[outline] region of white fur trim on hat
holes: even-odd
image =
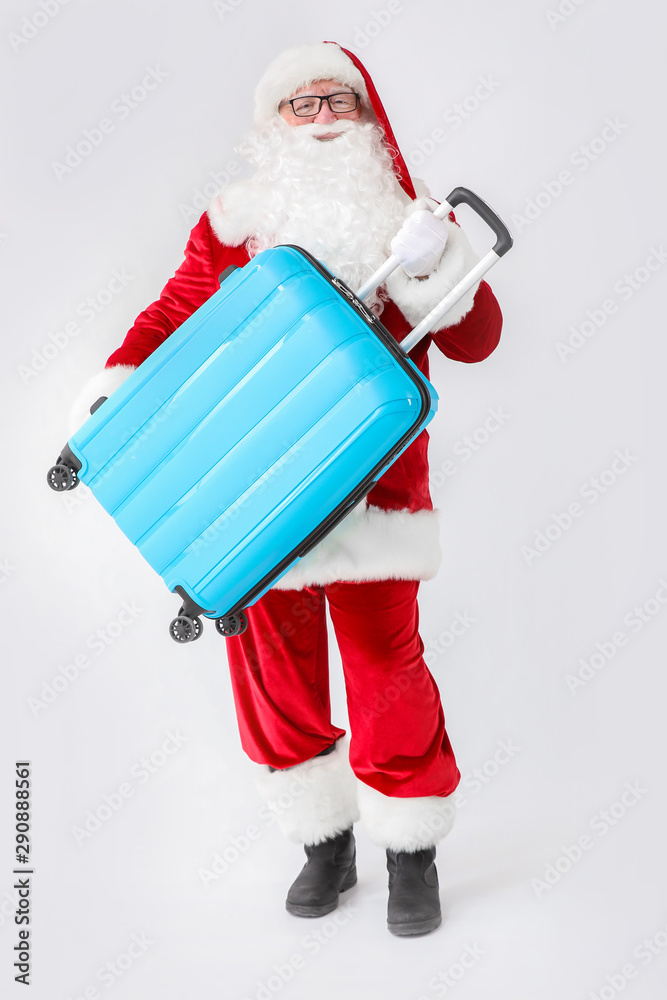
[[[396,797],[386,795],[358,780],[358,797],[362,823],[370,840],[380,847],[394,851],[413,852],[433,846],[447,835],[453,826],[455,815],[455,794],[446,796]]]
[[[122,365],[104,369],[87,382],[74,401],[70,409],[69,418],[70,438],[90,416],[90,407],[102,396],[109,397],[127,378],[135,369],[134,367]]]
[[[406,510],[393,511],[367,505],[364,500],[348,514],[342,522],[274,584],[275,589],[301,589],[308,586],[324,585],[337,581],[365,581],[391,579],[424,580],[432,579],[437,574],[441,559],[439,536],[439,513],[434,510],[423,510],[412,513]]]
[[[262,125],[269,121],[277,112],[279,104],[307,84],[319,80],[333,80],[351,87],[363,96],[368,97],[363,76],[351,60],[336,43],[318,42],[295,47],[283,52],[271,63],[258,83],[255,93],[255,124]]]
[[[293,767],[271,772],[266,765],[259,765],[256,775],[256,785],[262,797],[275,817],[279,827],[288,838],[297,843],[316,845],[344,831],[360,818],[356,795],[358,782],[349,764],[349,737],[345,736],[337,740],[334,750],[324,756],[317,756]]]
[[[479,259],[463,230],[455,223],[447,219],[448,234],[447,243],[438,267],[429,275],[422,279],[408,277],[403,268],[399,267],[386,279],[386,289],[412,327],[418,324],[473,267]],[[472,308],[475,294],[479,285],[479,281],[454,305],[436,325],[434,329],[438,330],[457,324]],[[420,199],[412,204],[408,215],[420,208],[433,208],[433,204]]]

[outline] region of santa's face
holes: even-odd
[[[347,93],[355,93],[350,87],[333,80],[321,80],[305,85],[290,96],[289,101],[280,105],[279,112],[283,119],[291,126],[300,126],[308,123],[326,126],[339,120],[352,121],[360,120],[362,114],[361,97],[358,98],[357,105],[354,111],[342,113],[334,113],[327,101],[322,101],[320,109],[317,114],[309,116],[299,116],[295,115],[290,101],[300,97],[310,96],[315,97],[328,97],[334,94]],[[320,141],[328,141],[336,138],[339,132],[317,132],[315,136]]]
[[[384,133],[370,107],[358,107],[346,114],[334,114],[325,102],[317,114],[302,118],[293,114],[289,104],[264,126],[249,131],[236,149],[247,157],[257,170],[253,177],[233,185],[219,197],[221,239],[225,240],[225,217],[236,239],[241,231],[247,233],[246,246],[251,256],[266,248],[286,243],[303,247],[324,263],[353,289],[360,287],[388,256],[391,240],[406,217],[410,200],[402,189],[394,171],[391,153],[385,142]],[[321,97],[353,90],[335,80],[321,80],[297,90],[297,96]],[[383,308],[377,293],[367,304],[378,312]]]

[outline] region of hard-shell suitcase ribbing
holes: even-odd
[[[245,625],[242,609],[253,603],[350,511],[434,416],[438,395],[381,323],[345,285],[303,249],[281,245],[258,254],[244,267],[227,271],[218,291],[146,359],[112,396],[101,404],[70,441],[48,478],[52,487],[69,488],[81,479],[182,602],[181,611],[170,627],[171,636],[181,642],[196,638],[201,628],[200,613],[215,618],[221,634],[237,634]],[[438,212],[450,212],[452,195]]]

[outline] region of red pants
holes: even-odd
[[[461,779],[447,734],[438,688],[423,659],[423,644],[418,632],[417,581],[390,580],[360,583],[338,583],[296,591],[271,590],[247,611],[249,626],[244,635],[226,640],[242,748],[253,761],[281,769],[309,760],[346,732],[331,723],[325,599],[326,595],[343,663],[351,734],[350,763],[357,777],[383,794],[398,797],[449,795]]]

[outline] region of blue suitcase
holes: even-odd
[[[97,400],[87,421],[70,440],[47,477],[55,490],[72,489],[80,479],[181,601],[181,609],[170,625],[170,635],[178,642],[192,641],[201,634],[201,615],[215,619],[221,635],[238,635],[248,624],[242,610],[253,603],[346,516],[434,416],[438,394],[405,354],[433,324],[512,244],[508,231],[490,209],[467,189],[456,189],[436,212],[442,217],[461,201],[469,202],[495,229],[499,242],[452,293],[399,345],[362,301],[398,263],[392,257],[356,295],[304,249],[282,245],[259,253],[244,268],[231,268],[221,276],[220,289],[146,359],[108,399]]]

